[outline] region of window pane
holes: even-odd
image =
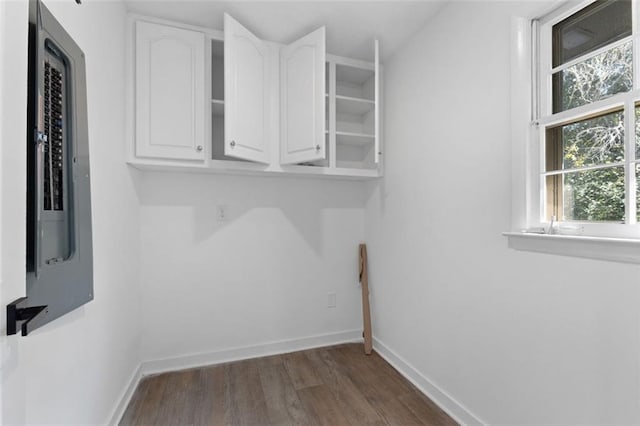
[[[622,110],[601,116],[563,126],[546,129],[546,170],[551,171],[584,167],[624,161],[624,122]]]
[[[553,75],[553,112],[555,113],[607,98],[615,94],[632,90],[632,43],[628,42],[568,68]]]
[[[621,39],[631,34],[632,25],[631,14],[631,0],[618,0],[614,1],[600,0],[574,14],[553,26],[553,67],[558,66],[578,57]]]
[[[614,167],[610,168],[568,173],[563,175],[547,176],[547,203],[551,203],[547,207],[547,219],[554,213],[560,220],[569,221],[604,221],[623,222],[625,214],[624,198],[624,167]]]

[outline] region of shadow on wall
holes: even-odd
[[[202,243],[227,227],[240,226],[268,226],[270,219],[276,220],[276,214],[282,214],[304,239],[309,246],[319,255],[325,250],[323,236],[328,212],[338,210],[364,210],[364,191],[363,182],[294,178],[237,176],[209,174],[164,173],[160,172],[143,172],[137,186],[138,196],[142,207],[190,207],[192,211],[192,236],[194,244]],[[225,219],[219,220],[220,207],[224,207]],[[167,227],[171,227],[172,223],[166,223]]]
[[[364,196],[365,198],[365,203],[367,203],[374,199],[374,203],[369,207],[377,208],[380,215],[384,216],[386,210],[386,206],[388,194],[386,183],[386,179],[380,179],[376,180],[370,181],[365,184]]]

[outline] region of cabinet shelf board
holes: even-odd
[[[224,115],[224,100],[212,99],[211,101],[212,107],[212,111],[213,115],[217,116],[221,116]]]
[[[371,111],[374,109],[375,105],[374,101],[366,99],[344,96],[340,95],[336,95],[336,108],[338,113],[344,113],[358,115],[362,115]]]
[[[362,133],[342,132],[338,131],[336,134],[336,143],[347,145],[362,146],[368,145],[373,143],[375,139],[374,135],[366,134]]]
[[[370,179],[379,177],[380,175],[377,169],[344,168],[340,167],[333,168],[325,167],[304,166],[296,165],[289,165],[287,166],[282,166],[282,172],[289,174],[294,174],[301,177],[306,176],[310,177],[315,176],[331,177],[338,179]]]
[[[331,178],[339,180],[365,180],[377,178],[382,175],[375,169],[336,168],[293,165],[283,166],[268,166],[254,163],[235,161],[209,160],[207,164],[190,165],[185,162],[179,164],[167,162],[159,162],[151,163],[144,161],[135,160],[127,162],[130,166],[142,171],[153,171],[204,174],[226,174],[244,176],[251,175],[255,176],[274,177],[280,176],[289,178],[295,176],[309,178]]]

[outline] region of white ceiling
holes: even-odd
[[[430,19],[447,0],[405,1],[234,1],[183,0],[125,0],[129,11],[142,14],[215,29],[223,30],[223,13],[227,12],[261,39],[283,43],[289,43],[323,25],[327,28],[327,51],[333,54],[367,60],[373,60],[373,39],[379,39],[382,59],[387,58]]]

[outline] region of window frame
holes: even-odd
[[[556,67],[552,67],[553,25],[594,3],[597,0],[587,0],[579,3],[565,3],[551,11],[529,21],[530,31],[531,74],[530,79],[531,92],[530,137],[531,146],[527,162],[528,178],[527,187],[527,206],[525,229],[534,230],[548,230],[551,224],[545,220],[545,152],[546,132],[548,128],[578,121],[585,118],[618,109],[623,111],[625,119],[625,158],[623,164],[625,171],[625,223],[578,221],[560,222],[558,234],[582,235],[597,237],[626,238],[640,238],[640,227],[636,219],[636,211],[640,206],[636,206],[636,167],[640,162],[636,157],[635,112],[636,105],[640,105],[640,37],[637,1],[632,1],[632,34],[605,46],[570,60]],[[632,42],[633,62],[633,85],[631,91],[617,94],[602,100],[553,114],[552,96],[553,92],[552,81],[553,74],[628,42]]]

